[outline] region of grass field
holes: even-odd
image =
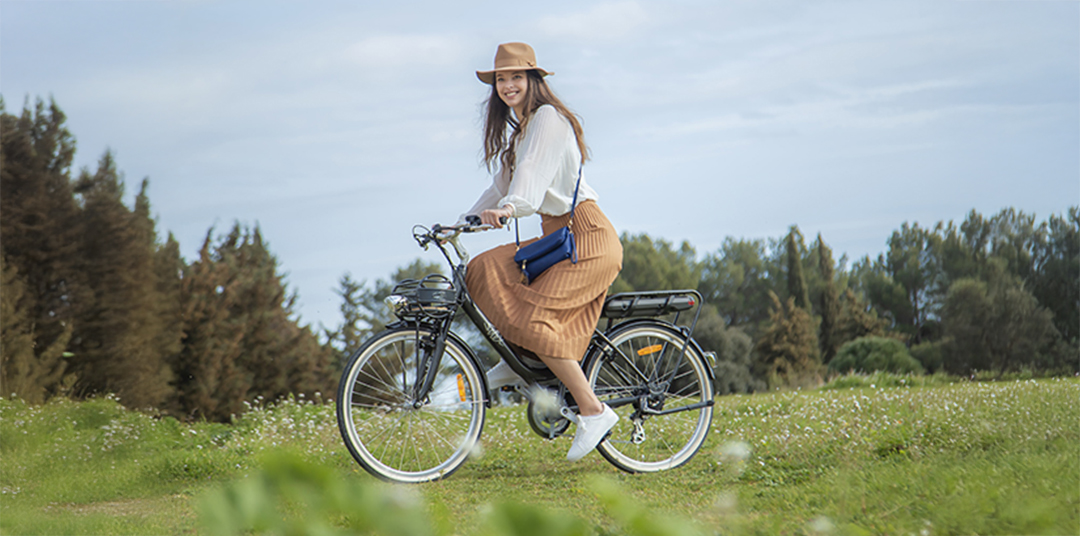
[[[562,461],[570,440],[544,441],[529,430],[522,407],[493,408],[484,431],[482,452],[446,481],[410,487],[383,486],[361,470],[346,453],[337,432],[332,405],[296,400],[253,409],[229,425],[181,422],[128,411],[110,397],[77,403],[61,400],[37,407],[0,399],[0,534],[191,534],[208,532],[337,533],[370,530],[387,534],[1030,534],[1080,534],[1080,382],[1076,378],[1003,382],[949,382],[881,375],[868,378],[848,377],[820,390],[718,397],[711,436],[697,457],[681,469],[653,475],[623,475],[594,453],[575,465]]]

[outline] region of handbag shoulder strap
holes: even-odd
[[[579,175],[576,184],[570,213],[571,215],[569,220],[568,227],[572,226],[573,221],[576,208],[577,200],[582,174],[583,163],[579,165]],[[520,239],[518,223],[519,218],[515,218],[515,241],[517,249],[520,249]]]
[[[572,202],[571,210],[571,214],[568,226],[572,225],[576,209],[578,193],[582,176],[582,169],[583,163],[579,165],[579,173]]]

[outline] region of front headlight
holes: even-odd
[[[395,295],[393,294],[388,296],[384,299],[384,303],[395,313],[399,312],[405,307],[408,302],[407,298],[401,295]]]

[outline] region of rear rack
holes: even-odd
[[[629,292],[615,294],[606,299],[600,316],[607,319],[607,330],[619,321],[631,318],[644,317],[658,317],[670,314],[675,315],[671,323],[676,325],[682,312],[692,309],[696,309],[687,337],[691,335],[701,312],[702,296],[698,291],[693,289],[680,289],[682,290]]]
[[[607,298],[603,307],[602,316],[606,318],[617,319],[646,316],[653,317],[684,311],[692,308],[701,302],[701,295],[695,290],[676,290],[674,291],[653,291],[620,293]]]

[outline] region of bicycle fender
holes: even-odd
[[[686,334],[679,326],[649,318],[640,318],[622,322],[603,333],[609,340],[614,338],[621,331],[644,324],[653,326],[685,338]],[[705,362],[705,367],[710,381],[715,382],[715,371],[707,359],[704,351],[695,339],[691,337],[689,340],[692,347]],[[587,370],[592,361],[603,355],[603,345],[592,344],[588,353],[582,363],[582,369]]]

